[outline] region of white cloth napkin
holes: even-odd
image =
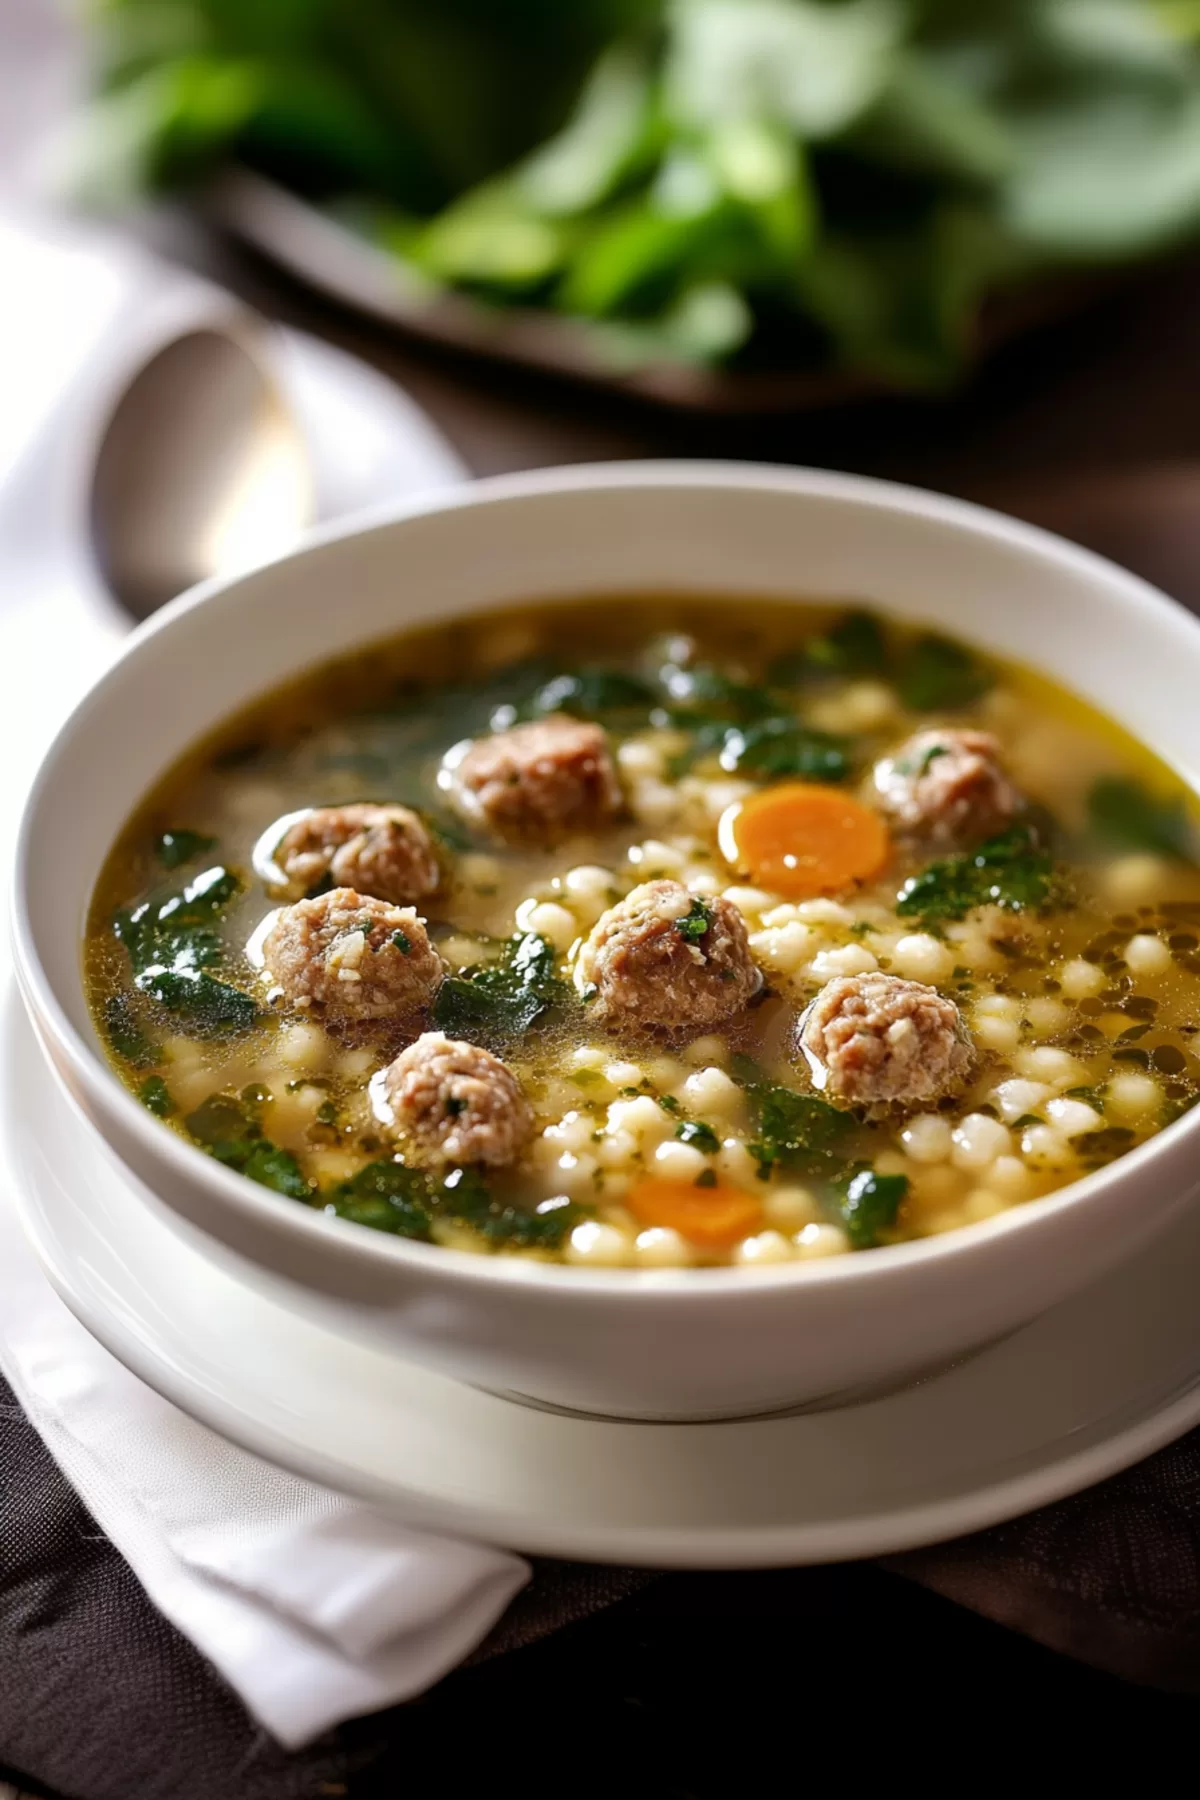
[[[234,1448],[160,1398],[92,1340],[50,1288],[16,1226],[0,1167],[0,1367],[54,1458],[160,1610],[212,1661],[260,1723],[287,1747],[298,1748],[337,1722],[418,1694],[470,1653],[529,1577],[528,1564],[511,1554],[417,1532]],[[204,284],[100,240],[34,232],[11,217],[0,220],[0,647],[0,668],[9,673],[0,720],[0,862],[6,869],[19,806],[41,745],[119,641],[124,624],[95,583],[82,534],[87,453],[119,377],[174,321],[197,320],[230,303]],[[323,469],[324,490],[369,500],[459,478],[457,462],[423,417],[361,365],[294,336],[282,348],[286,387],[326,457],[340,437],[355,445],[356,470]],[[0,948],[0,990],[12,984],[6,941]]]

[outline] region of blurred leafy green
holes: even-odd
[[[83,161],[94,189],[113,195],[182,185],[235,158],[340,211],[431,283],[462,288],[489,304],[543,305],[578,317],[603,355],[627,364],[651,358],[777,366],[817,360],[866,370],[902,385],[944,386],[961,371],[984,299],[1039,276],[1160,254],[1200,231],[1200,0],[569,0],[161,0],[92,0],[95,83]]]

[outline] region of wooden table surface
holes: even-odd
[[[1192,1702],[1130,1689],[1058,1658],[872,1568],[848,1567],[781,1577],[671,1577],[642,1597],[531,1649],[453,1678],[410,1712],[385,1765],[353,1788],[355,1797],[458,1793],[511,1774],[527,1796],[621,1796],[623,1800],[715,1800],[796,1788],[838,1751],[845,1776],[869,1774],[892,1746],[909,1748],[899,1765],[913,1768],[913,1731],[921,1736],[920,1765],[950,1768],[946,1724],[967,1719],[987,1738],[989,1761],[1028,1760],[1050,1740],[1172,1750],[1190,1724]],[[1200,260],[1133,280],[1086,312],[1002,353],[955,401],[890,401],[790,419],[716,420],[669,413],[411,346],[314,296],[186,219],[168,213],[138,228],[151,243],[226,284],[269,314],[354,350],[399,380],[434,416],[477,475],[557,463],[651,455],[754,458],[859,470],[989,499],[1065,529],[1133,564],[1200,607]]]

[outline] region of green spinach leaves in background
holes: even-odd
[[[340,211],[429,284],[463,288],[490,304],[541,305],[585,320],[595,348],[616,366],[663,358],[777,368],[838,363],[913,387],[946,384],[962,369],[983,299],[1009,286],[1069,267],[1119,264],[1169,248],[1200,230],[1200,10],[1179,0],[569,0],[142,0],[92,0],[99,74],[85,161],[96,186],[128,191],[180,186],[235,158]]]

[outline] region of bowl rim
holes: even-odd
[[[420,1274],[547,1293],[698,1304],[723,1293],[888,1279],[901,1271],[968,1255],[1005,1234],[1032,1230],[1147,1172],[1200,1128],[1199,1107],[1103,1168],[1004,1213],[938,1234],[855,1254],[762,1266],[724,1265],[661,1270],[625,1266],[595,1269],[517,1256],[488,1255],[407,1239],[306,1207],[229,1169],[151,1116],[104,1058],[67,1017],[37,952],[26,894],[33,842],[39,828],[42,794],[59,762],[70,754],[74,739],[145,644],[212,600],[256,579],[264,569],[285,567],[324,547],[374,534],[415,518],[589,490],[733,489],[848,503],[867,510],[906,514],[959,531],[970,538],[1003,542],[1034,559],[1065,568],[1106,589],[1119,605],[1151,613],[1200,659],[1200,622],[1149,582],[1083,546],[983,505],[881,478],[800,466],[693,459],[649,459],[569,465],[494,476],[380,505],[318,527],[287,552],[231,576],[217,576],[192,587],[135,629],[55,731],[24,803],[10,881],[10,929],[19,988],[41,1031],[49,1034],[84,1089],[97,1087],[125,1130],[185,1183],[198,1183],[258,1226],[337,1251],[343,1259]],[[87,1122],[121,1159],[90,1116]]]

